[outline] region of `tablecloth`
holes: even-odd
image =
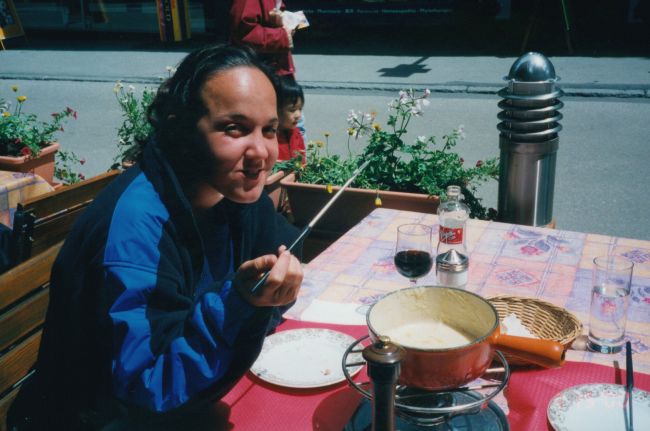
[[[467,225],[467,244],[470,257],[468,289],[485,297],[503,294],[540,298],[571,311],[583,322],[585,334],[588,329],[588,312],[590,300],[592,263],[594,256],[611,253],[624,256],[635,263],[626,337],[632,342],[638,371],[650,374],[650,242],[646,241],[469,219]],[[437,233],[438,219],[436,215],[378,208],[306,266],[303,284],[297,304],[286,313],[289,318],[317,322],[348,324],[365,324],[365,313],[369,305],[388,292],[407,286],[409,282],[397,273],[393,263],[396,229],[400,224],[414,222],[430,224]],[[624,363],[624,353],[608,355],[570,349],[566,358],[573,361],[600,363],[611,366],[614,360]],[[433,271],[417,282],[421,285],[435,284],[435,275]]]

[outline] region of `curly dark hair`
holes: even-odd
[[[264,73],[277,91],[277,79],[273,72],[259,58],[250,48],[224,44],[217,44],[196,50],[185,57],[177,68],[176,72],[161,85],[148,111],[148,118],[153,128],[157,144],[164,155],[181,180],[190,181],[199,179],[211,169],[210,162],[213,158],[203,138],[198,131],[197,123],[208,112],[201,95],[205,83],[216,74],[238,67],[249,67],[258,69]]]

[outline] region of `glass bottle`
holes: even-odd
[[[462,202],[462,196],[460,187],[455,185],[447,186],[447,199],[438,207],[439,229],[439,241],[436,252],[436,257],[453,249],[462,255],[468,257],[465,232],[466,222],[469,217],[470,210],[468,206]]]

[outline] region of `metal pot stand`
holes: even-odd
[[[395,405],[396,420],[394,429],[399,431],[446,430],[470,430],[493,431],[509,430],[507,419],[503,411],[492,399],[500,393],[506,386],[510,376],[510,369],[502,352],[496,351],[495,360],[499,364],[487,370],[483,376],[463,387],[454,390],[438,391],[429,391],[401,385],[396,386]],[[359,360],[365,343],[370,337],[364,336],[348,347],[342,359],[343,372],[350,385],[364,397],[343,431],[368,431],[372,430],[373,408],[372,382],[355,382],[348,371],[349,368],[367,363]]]

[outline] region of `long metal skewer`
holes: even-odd
[[[627,431],[634,431],[633,422],[633,392],[634,386],[633,377],[633,363],[631,342],[627,340],[626,345],[626,379],[625,394],[626,392],[625,401],[627,402],[628,414],[628,424]]]
[[[290,251],[305,238],[324,214],[329,209],[342,193],[354,180],[367,166],[371,160],[367,160],[358,168],[353,172],[351,176],[346,182],[318,213],[316,215],[303,230],[293,243],[289,246],[287,250]],[[251,289],[251,293],[255,293],[266,281],[270,272],[266,272]]]

